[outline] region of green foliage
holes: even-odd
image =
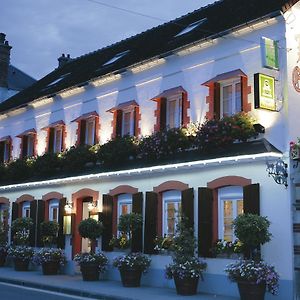
[[[57,236],[59,228],[59,224],[55,221],[45,221],[40,224],[40,225],[42,240],[45,246],[47,245],[51,245],[54,241]]]
[[[35,176],[40,177],[52,176],[56,174],[60,169],[62,165],[62,159],[57,155],[59,154],[51,153],[47,153],[42,156],[38,156],[33,166],[33,171]]]
[[[1,223],[0,221],[0,248],[2,247],[6,247],[8,240],[8,236],[9,224],[8,226],[7,222],[2,221]],[[8,211],[6,210],[4,210],[2,217],[1,214],[1,210],[0,213],[0,217],[4,218],[3,219],[3,220],[7,220],[8,216]]]
[[[33,176],[32,159],[16,159],[9,163],[9,164],[6,170],[6,181],[11,182],[20,182],[29,178]]]
[[[11,229],[12,230],[14,243],[17,245],[24,245],[28,244],[29,240],[29,232],[33,225],[33,222],[31,218],[18,218],[12,222]]]
[[[102,223],[91,218],[87,218],[89,219],[82,220],[79,225],[78,227],[79,233],[83,238],[87,238],[91,240],[95,240],[101,236],[103,231],[103,227]]]
[[[130,214],[125,214],[120,216],[119,219],[118,230],[122,232],[124,234],[129,234],[131,237],[132,232],[133,232],[141,228],[143,223],[142,215],[137,213],[128,213]]]

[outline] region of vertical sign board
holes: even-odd
[[[72,234],[72,216],[70,215],[66,215],[65,217],[64,215],[63,222],[63,234],[68,235]]]
[[[261,39],[262,59],[262,65],[267,68],[279,70],[278,54],[278,42],[268,38],[262,37]]]
[[[255,108],[267,109],[268,110],[276,111],[275,90],[275,78],[270,76],[259,73],[255,73],[257,74],[254,74],[254,84],[255,104]]]

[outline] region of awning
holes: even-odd
[[[78,122],[82,120],[85,120],[92,117],[97,117],[99,116],[97,112],[95,111],[91,111],[93,112],[86,113],[75,119],[70,122]]]
[[[238,77],[247,77],[247,75],[239,69],[237,69],[232,71],[220,74],[219,74],[211,79],[201,84],[208,87],[211,83],[222,81],[229,79],[235,78]]]
[[[181,86],[177,86],[179,87],[175,87],[164,91],[153,98],[150,100],[155,101],[156,101],[161,98],[165,98],[176,95],[176,94],[185,93],[186,93],[186,90]]]
[[[11,141],[11,136],[5,136],[0,138],[0,142]]]
[[[29,129],[25,131],[18,135],[16,136],[20,138],[21,138],[26,135],[35,134],[36,134],[36,130],[34,128],[30,128],[32,129]]]
[[[118,105],[108,110],[107,111],[107,112],[111,112],[112,113],[116,111],[117,110],[124,110],[126,108],[131,107],[129,106],[134,107],[138,106],[138,103],[134,100],[130,100],[132,101],[126,101],[128,102],[121,103]]]
[[[54,122],[45,127],[41,128],[41,130],[47,130],[48,128],[52,128],[62,126],[66,125],[65,124],[63,120],[59,120],[59,121]]]

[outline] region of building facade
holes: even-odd
[[[199,242],[198,252],[209,264],[204,276],[205,281],[199,285],[199,291],[228,295],[237,295],[237,287],[228,281],[223,269],[231,260],[208,257],[213,242],[218,239],[234,240],[233,231],[227,226],[241,211],[256,213],[267,217],[271,222],[272,241],[262,247],[262,256],[268,262],[274,264],[280,275],[279,299],[292,299],[297,290],[299,242],[297,200],[299,194],[300,180],[298,163],[290,158],[290,141],[297,141],[298,131],[300,68],[300,43],[299,36],[300,4],[296,1],[244,1],[224,0],[208,6],[168,23],[90,54],[68,61],[29,88],[0,104],[0,129],[1,161],[5,163],[16,158],[24,159],[49,153],[59,153],[73,146],[104,144],[110,139],[128,135],[141,137],[170,128],[185,126],[192,122],[204,123],[206,119],[217,119],[243,111],[254,117],[260,126],[260,136],[237,150],[224,151],[204,158],[178,160],[162,164],[158,161],[147,166],[126,168],[106,169],[91,172],[84,170],[81,174],[55,175],[44,180],[35,179],[25,182],[3,183],[0,189],[0,209],[10,209],[10,220],[24,216],[32,216],[36,224],[31,236],[33,245],[40,246],[38,224],[43,220],[57,220],[61,225],[67,215],[72,222],[70,231],[61,226],[57,244],[65,248],[69,260],[67,272],[75,272],[71,259],[75,253],[89,249],[87,242],[81,239],[76,228],[80,221],[88,216],[101,217],[105,226],[104,234],[98,244],[111,258],[117,255],[108,245],[113,234],[117,234],[117,221],[120,214],[130,211],[142,213],[144,220],[143,232],[136,239],[135,248],[151,255],[153,261],[150,271],[143,279],[145,284],[156,286],[173,286],[164,278],[163,267],[170,261],[170,257],[154,254],[154,236],[173,234],[177,216],[170,214],[181,209],[193,221],[195,233]],[[287,164],[287,187],[276,183],[266,170],[268,164],[275,163],[278,159]],[[118,274],[110,268],[107,278],[118,279]]]

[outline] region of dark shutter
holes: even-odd
[[[152,192],[146,192],[145,218],[144,233],[144,253],[151,254],[155,253],[154,247],[155,247],[154,241],[156,236],[157,236],[157,214],[158,200],[158,196],[156,193]]]
[[[142,250],[142,245],[143,233],[142,226],[141,228],[133,232],[132,239],[132,252],[141,252]],[[132,195],[132,212],[137,213],[143,215],[143,194],[144,193],[140,192]]]
[[[210,249],[212,246],[212,241],[213,225],[212,221],[213,199],[213,194],[211,189],[205,188],[199,188],[198,191],[198,250],[199,256],[208,257],[210,256]]]
[[[58,221],[59,227],[57,241],[57,247],[63,249],[65,248],[65,236],[63,232],[64,232],[63,223],[65,212],[66,198],[61,198],[59,202],[59,208]]]
[[[37,200],[34,200],[30,202],[30,218],[32,219],[33,223],[33,225],[30,231],[29,240],[30,246],[34,247],[36,246],[36,242],[37,224]]]
[[[19,214],[19,204],[15,202],[13,202],[12,205],[12,211],[11,222],[12,222],[18,218]],[[14,234],[11,230],[11,241],[13,241],[13,236]]]
[[[48,151],[49,153],[53,153],[54,151],[54,135],[55,129],[53,128],[49,128],[49,132],[48,135],[49,133],[48,142]]]
[[[86,120],[81,120],[80,123],[80,138],[79,142],[80,140],[80,145],[83,146],[81,145],[85,145],[86,133]]]
[[[241,102],[240,106],[241,104],[241,111],[244,111],[245,107],[243,107],[244,100],[245,102],[246,103],[247,103],[246,99],[244,99],[244,95],[245,95],[249,94],[244,91],[247,91],[247,84],[248,80],[247,77],[241,76]]]
[[[123,111],[121,110],[117,110],[116,113],[116,137],[118,137],[122,136],[122,127]]]
[[[134,136],[138,136],[138,119],[139,109],[138,107],[134,107],[133,116],[134,126],[134,130],[133,134]]]
[[[221,103],[220,92],[220,83],[216,82],[214,84],[214,119],[219,120],[220,118],[220,107]]]
[[[167,99],[163,97],[160,100],[159,104],[160,106],[160,122],[159,127],[161,131],[166,129],[166,125],[167,111]]]
[[[38,200],[37,205],[37,245],[38,247],[42,247],[43,245],[41,233],[41,223],[44,221],[45,217],[45,202],[42,200]]]
[[[24,135],[26,136],[22,136],[22,153],[21,157],[23,158],[27,157],[28,140],[28,136]]]
[[[3,163],[4,161],[4,152],[5,142],[0,142],[0,163]]]
[[[244,213],[248,213],[260,215],[260,199],[259,188],[259,184],[250,184],[252,185],[244,186],[243,189],[243,203]]]
[[[182,191],[182,198],[181,202],[182,208],[182,215],[187,218],[186,223],[187,227],[194,229],[194,192],[193,188],[192,188]]]
[[[103,196],[103,205],[102,220],[104,228],[102,236],[102,250],[105,251],[111,251],[113,250],[109,243],[112,237],[113,212],[113,197],[109,195],[105,194]]]

